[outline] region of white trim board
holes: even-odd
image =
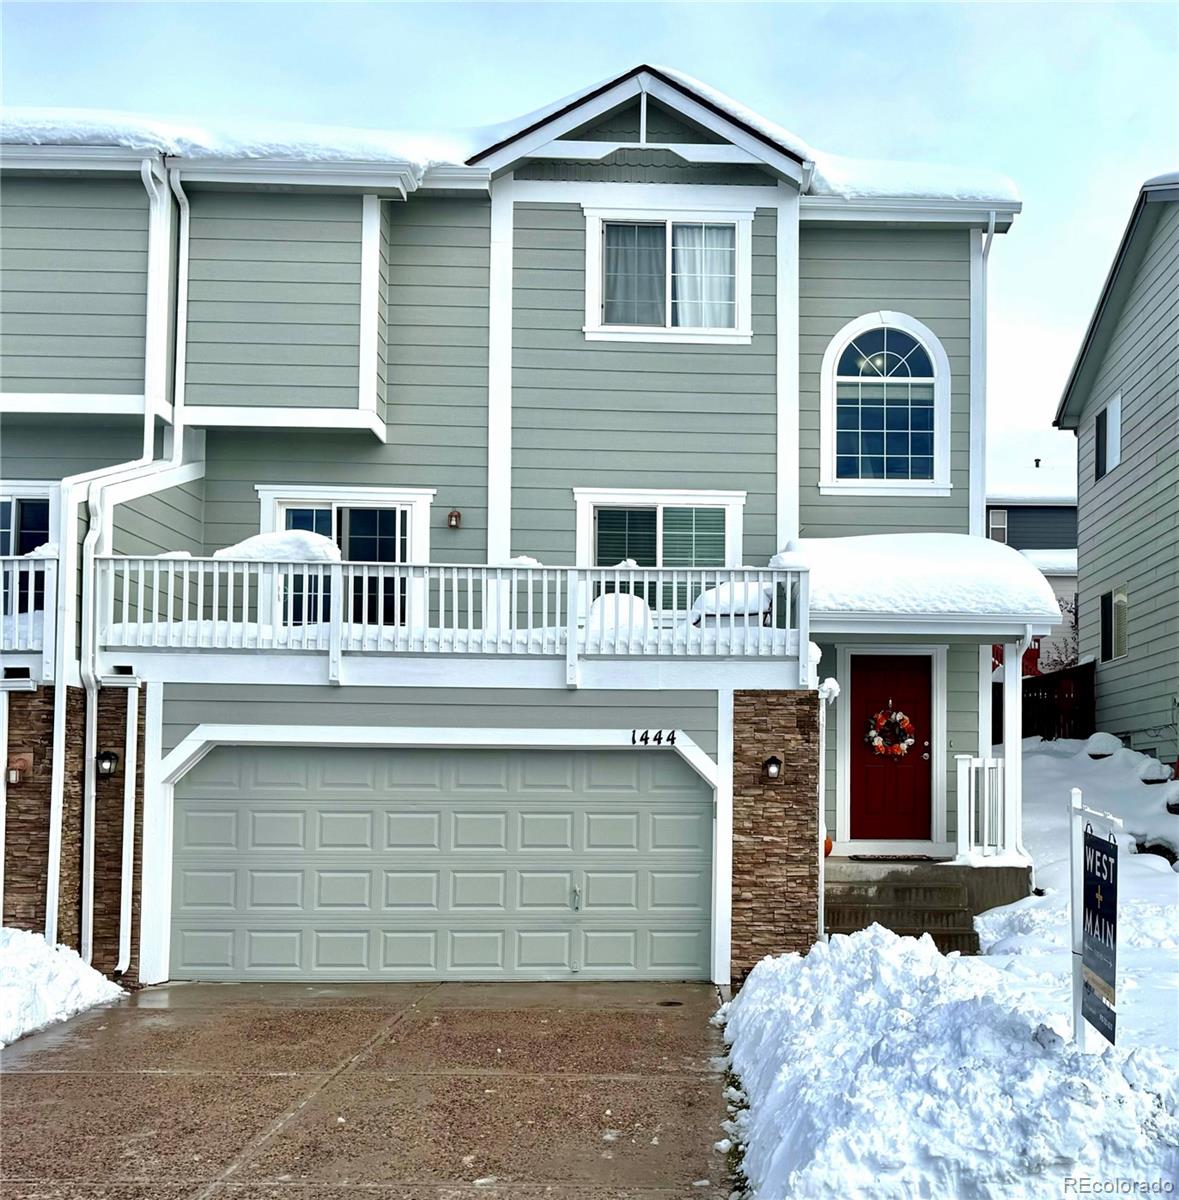
[[[358,404],[361,411],[376,414],[378,398],[379,297],[380,287],[381,218],[379,197],[367,193],[362,198],[362,223],[359,336],[358,354],[359,370],[359,385]]]
[[[748,494],[743,491],[695,490],[679,489],[629,489],[574,486],[573,492],[576,514],[575,565],[579,567],[594,567],[594,509],[604,507],[717,507],[725,509],[725,567],[730,568],[743,566],[743,509]],[[657,553],[662,554],[661,537],[657,541]]]
[[[800,536],[800,428],[800,386],[799,329],[800,318],[799,263],[799,195],[795,189],[781,182],[777,190],[776,249],[776,543],[779,550]]]
[[[145,409],[145,395],[93,393],[29,393],[5,392],[0,394],[0,413],[43,415],[116,415],[143,416]]]
[[[830,340],[823,356],[820,380],[820,465],[819,492],[824,495],[875,496],[895,497],[910,496],[941,497],[950,495],[951,374],[948,357],[940,341],[929,327],[905,313],[886,310],[865,313],[844,325]],[[847,345],[857,336],[881,326],[897,329],[915,338],[929,354],[934,370],[934,471],[932,480],[838,479],[836,472],[836,371],[839,359]]]
[[[145,803],[143,825],[140,981],[146,984],[164,982],[169,976],[174,794],[177,781],[218,745],[255,746],[347,747],[473,749],[616,749],[639,753],[675,753],[713,789],[716,809],[719,777],[717,764],[687,735],[677,731],[676,746],[634,748],[629,729],[586,730],[423,727],[379,727],[200,724],[166,755],[162,754],[163,700],[161,687],[148,689],[145,746]],[[714,883],[712,926],[714,970],[719,956],[718,940],[724,915],[718,906],[730,898],[717,896]],[[726,959],[722,980],[727,980],[729,967]]]
[[[374,411],[357,408],[301,408],[281,406],[192,405],[186,404],[184,409],[187,424],[193,427],[219,426],[245,428],[307,428],[368,431],[383,443],[387,441],[387,432],[385,424]]]
[[[488,563],[505,563],[511,558],[512,504],[512,411],[514,202],[519,185],[510,173],[491,183],[488,313],[487,470],[486,494],[487,510],[486,558]]]
[[[837,645],[837,675],[841,690],[837,699],[836,798],[836,824],[833,853],[913,853],[936,854],[938,846],[947,846],[947,767],[948,647],[944,645],[887,644]],[[853,658],[857,656],[883,656],[922,656],[931,658],[931,728],[930,743],[931,795],[931,838],[927,841],[878,842],[874,840],[853,841],[850,834],[850,758],[852,731],[850,725]],[[899,850],[881,850],[882,845],[899,845]],[[952,856],[955,851],[950,847],[947,852]]]

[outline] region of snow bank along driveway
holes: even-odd
[[[816,947],[807,955],[763,959],[733,1002],[719,1013],[747,1107],[735,1117],[731,1133],[742,1145],[750,1195],[758,1200],[806,1197],[929,1198],[933,1200],[1030,1200],[1066,1196],[1065,1179],[1088,1178],[1092,1195],[1103,1182],[1119,1178],[1179,1186],[1179,902],[1179,876],[1164,856],[1133,853],[1136,842],[1179,848],[1178,784],[1144,782],[1163,773],[1153,761],[1097,734],[1092,741],[1024,742],[1024,843],[1035,861],[1037,886],[1046,892],[984,914],[976,920],[984,957],[941,956],[930,939],[904,939],[878,927]],[[1067,801],[1072,786],[1081,786],[1088,806],[1122,815],[1127,832],[1120,838],[1118,1047],[1110,1048],[1092,1031],[1084,1055],[1071,1042],[1071,968],[1069,951]],[[1095,761],[1086,750],[1113,752]]]
[[[41,935],[15,929],[0,929],[0,1047],[9,1044],[24,1034],[64,1019],[92,1006],[123,996],[122,989],[86,964],[75,952],[63,946],[50,947]]]
[[[1035,1200],[1063,1196],[1066,1177],[1174,1179],[1179,1171],[1179,1079],[1155,1052],[1143,1050],[1082,1053],[1053,1029],[1061,1023],[984,960],[941,955],[927,936],[915,941],[876,927],[814,947],[807,955],[763,959],[738,995],[721,1013],[731,1061],[749,1106],[734,1119],[731,1132],[742,1145],[750,1195],[758,1200],[779,1200],[783,1197],[978,1200]]]

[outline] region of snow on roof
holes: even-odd
[[[913,533],[799,540],[769,562],[771,567],[809,566],[811,573],[809,602],[814,613],[973,617],[1059,623],[1060,609],[1049,583],[1030,561],[1013,548],[989,539],[961,534]]]
[[[121,148],[151,154],[160,154],[188,159],[277,159],[302,162],[364,162],[408,166],[420,172],[433,163],[462,163],[469,148],[459,139],[389,131],[268,121],[234,122],[213,126],[117,111],[62,108],[6,108],[0,118],[0,140],[7,144]]]
[[[1055,429],[1006,431],[989,440],[987,450],[987,503],[1028,504],[1044,503],[1075,504],[1077,499],[1076,440],[1072,434]]]
[[[1046,576],[1077,575],[1078,569],[1078,550],[1074,549],[1021,549],[1020,553],[1042,573]]]
[[[118,111],[59,108],[7,109],[0,118],[0,139],[7,143],[28,145],[107,146],[190,159],[275,159],[306,162],[370,162],[409,165],[420,173],[433,164],[462,164],[474,154],[508,140],[609,85],[645,69],[656,72],[791,155],[815,165],[809,193],[851,199],[893,198],[938,199],[1018,204],[1018,192],[1007,177],[978,169],[844,157],[819,151],[797,135],[710,86],[672,67],[640,68],[584,88],[529,113],[480,129],[450,131],[438,135],[264,121],[207,124],[185,120],[169,120]]]

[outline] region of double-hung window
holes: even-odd
[[[993,540],[1006,543],[1008,536],[1008,511],[1004,508],[995,508],[988,511],[988,536]]]
[[[717,341],[750,340],[752,213],[693,213],[673,214],[587,210],[587,295],[585,331],[588,338],[624,340]]]
[[[1100,596],[1100,655],[1102,663],[1125,657],[1128,652],[1128,593],[1125,585],[1119,585]]]

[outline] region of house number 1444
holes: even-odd
[[[676,742],[676,733],[675,729],[667,730],[644,730],[632,729],[632,746],[659,746],[663,745],[674,746]]]

